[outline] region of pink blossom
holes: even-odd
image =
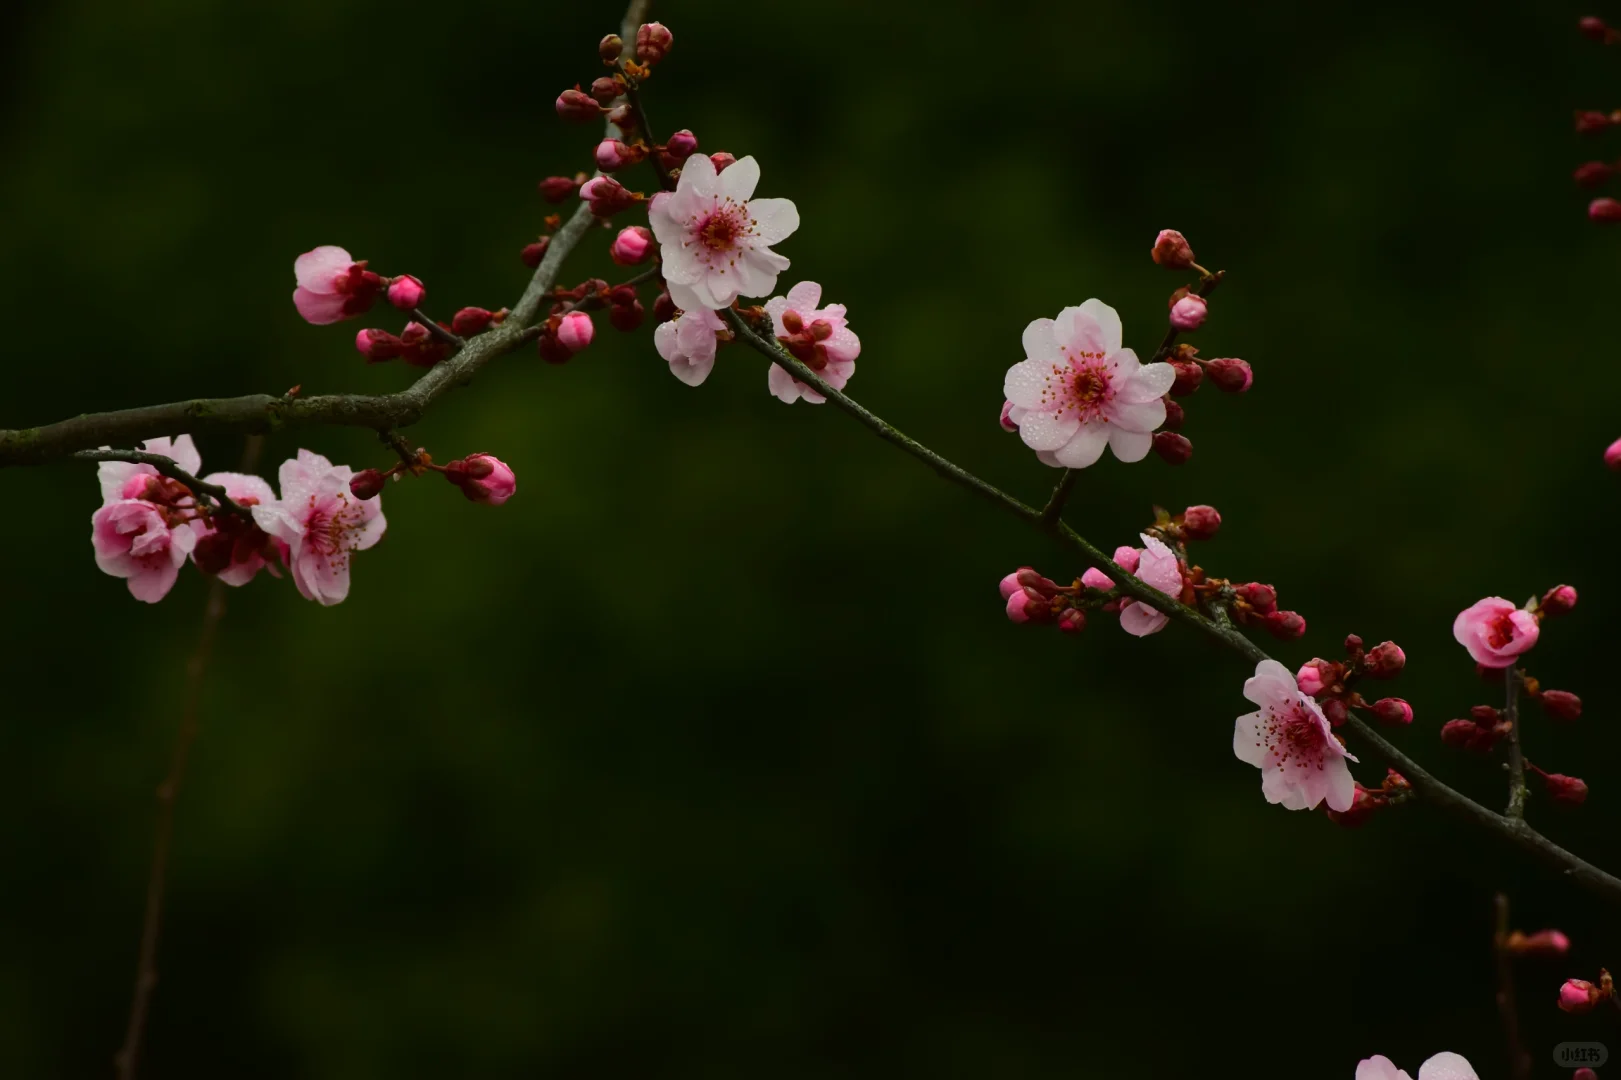
[[[1122,569],[1131,574],[1136,575],[1144,550],[1126,545],[1118,546],[1111,559]]]
[[[822,288],[818,283],[806,281],[795,285],[785,297],[772,297],[763,308],[771,316],[777,340],[796,358],[816,372],[832,387],[842,390],[853,374],[861,343],[847,325],[845,305],[835,303],[819,310]],[[825,397],[806,384],[795,379],[780,365],[773,364],[768,373],[768,387],[774,396],[789,404],[802,398],[811,405],[825,403]]]
[[[1530,649],[1536,642],[1540,631],[1535,616],[1501,597],[1489,597],[1479,601],[1458,615],[1453,626],[1454,637],[1469,653],[1476,662],[1487,668],[1506,668],[1513,664],[1516,657]]]
[[[1170,308],[1170,324],[1179,331],[1190,331],[1198,329],[1204,322],[1208,313],[1207,301],[1197,295],[1189,294],[1178,299]]]
[[[98,466],[98,478],[104,504],[118,500],[140,498],[146,493],[149,478],[160,478],[157,469],[151,465],[122,462],[101,462]],[[140,448],[147,452],[168,457],[184,472],[195,475],[202,469],[200,456],[190,435],[182,434],[175,439],[157,438],[145,441]]]
[[[1478,1075],[1466,1059],[1456,1053],[1444,1052],[1428,1058],[1420,1067],[1418,1080],[1479,1080]],[[1355,1075],[1355,1080],[1411,1080],[1408,1074],[1382,1055],[1377,1055],[1359,1063]]]
[[[1093,566],[1082,573],[1081,581],[1084,586],[1102,591],[1108,591],[1114,588],[1113,580]]]
[[[137,599],[151,604],[161,600],[175,584],[180,568],[195,545],[196,534],[182,523],[175,522],[165,508],[142,499],[119,499],[104,504],[92,517],[92,542],[98,568],[111,576],[127,579],[129,592]]]
[[[1341,812],[1351,809],[1356,787],[1345,761],[1356,761],[1332,735],[1330,724],[1318,704],[1301,693],[1292,674],[1278,661],[1266,660],[1259,663],[1254,676],[1245,682],[1244,696],[1261,708],[1236,719],[1233,748],[1238,759],[1262,769],[1262,791],[1268,802],[1293,810],[1312,809],[1325,800],[1330,809]]]
[[[1046,465],[1081,469],[1097,461],[1107,444],[1121,461],[1136,462],[1146,456],[1152,444],[1152,432],[1165,418],[1164,396],[1176,375],[1166,363],[1140,364],[1134,351],[1122,347],[1121,321],[1114,309],[1094,298],[1080,306],[1063,309],[1057,319],[1035,319],[1024,331],[1023,344],[1027,359],[1009,368],[1004,381],[1004,395],[1014,406],[1009,418],[1019,426],[1021,438]]]
[[[623,229],[618,233],[610,248],[610,256],[617,265],[626,266],[634,266],[644,262],[654,249],[654,242],[652,234],[647,228],[640,226],[631,226]]]
[[[1010,414],[1014,407],[1011,402],[1005,400],[1000,413],[999,423],[1003,430],[1011,433],[1019,430],[1018,425],[1011,420]]]
[[[556,338],[571,355],[577,354],[587,348],[594,338],[594,324],[589,314],[577,310],[563,315],[556,330]]]
[[[324,245],[298,256],[294,266],[297,284],[292,298],[300,315],[315,326],[329,324],[362,314],[371,307],[383,285],[382,278],[366,269],[365,261],[355,261],[345,249],[332,245]]]
[[[1141,534],[1145,547],[1136,574],[1143,581],[1174,599],[1180,596],[1184,585],[1176,554],[1160,540],[1146,534]],[[1142,637],[1158,632],[1168,623],[1169,617],[1162,612],[1139,601],[1131,601],[1121,608],[1120,619],[1122,628],[1132,635]]]
[[[192,559],[204,572],[216,574],[223,583],[232,586],[241,586],[252,580],[262,568],[277,578],[280,573],[268,559],[277,555],[275,543],[257,524],[234,514],[215,514],[211,520],[198,519],[190,523],[197,537]],[[204,477],[205,482],[221,486],[235,503],[248,508],[276,503],[275,492],[267,482],[256,475],[222,472]]]
[[[387,297],[391,305],[397,309],[409,312],[418,307],[426,297],[425,288],[420,280],[410,275],[403,275],[393,279],[387,290]]]
[[[383,535],[387,525],[380,507],[380,497],[363,500],[355,498],[349,487],[354,472],[347,466],[335,466],[323,456],[300,448],[297,457],[282,463],[279,474],[282,501],[253,507],[253,517],[261,529],[287,546],[285,558],[301,596],[327,606],[341,602],[347,595],[350,582],[350,553],[372,547]]]
[[[699,386],[707,379],[714,364],[719,332],[725,330],[725,324],[716,312],[700,309],[685,311],[674,320],[658,324],[654,332],[654,342],[659,355],[669,363],[671,373],[689,386]]]
[[[1612,470],[1621,471],[1621,439],[1618,439],[1607,447],[1603,457],[1605,465]]]
[[[727,308],[739,296],[766,296],[774,289],[778,273],[789,267],[789,260],[769,248],[787,238],[800,225],[795,203],[786,199],[751,199],[761,171],[754,157],[745,157],[719,174],[711,159],[695,153],[684,162],[676,191],[657,194],[649,204],[649,220],[664,257],[663,275],[676,305],[685,310]]]

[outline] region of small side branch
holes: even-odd
[[[1523,819],[1527,792],[1525,781],[1525,762],[1521,740],[1519,707],[1520,687],[1520,675],[1515,667],[1511,666],[1505,671],[1506,699],[1503,716],[1508,728],[1507,744],[1508,750],[1509,796],[1505,816],[1513,820]]]
[[[1523,1045],[1514,990],[1513,957],[1508,948],[1508,941],[1511,929],[1509,901],[1505,894],[1500,893],[1495,896],[1495,913],[1493,945],[1497,982],[1496,999],[1510,1063],[1510,1080],[1529,1080],[1531,1073],[1531,1060]]]
[[[166,456],[137,450],[98,449],[77,452],[71,456],[78,460],[102,462],[113,461],[148,465],[156,469],[159,474],[183,484],[194,493],[206,496],[222,510],[251,519],[251,511],[233,501],[222,486],[205,482],[180,469],[173,459]]]
[[[1078,479],[1079,471],[1074,469],[1065,469],[1063,474],[1041,516],[1041,524],[1045,527],[1050,527],[1058,521],[1066,503]]]

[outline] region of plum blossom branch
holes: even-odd
[[[174,459],[164,455],[136,450],[110,449],[98,449],[75,452],[72,456],[75,460],[92,461],[116,461],[149,465],[162,475],[178,481],[194,493],[207,496],[222,510],[240,515],[251,520],[251,511],[234,501],[222,486],[206,482],[181,469]]]
[[[738,311],[727,309],[720,313],[736,337],[810,386],[886,441],[926,464],[939,475],[991,501],[1014,516],[1048,533],[1113,580],[1120,592],[1194,628],[1254,664],[1273,659],[1264,650],[1230,625],[1223,625],[1147,584],[1115,563],[1105,553],[1060,520],[1048,520],[1044,512],[1031,507],[952,462],[903,433],[837,389],[771,339],[761,336]],[[1416,792],[1452,815],[1484,829],[1561,871],[1564,875],[1613,902],[1621,905],[1621,879],[1569,852],[1530,827],[1522,818],[1498,814],[1442,782],[1388,741],[1362,719],[1351,714],[1345,724],[1387,764],[1406,777]],[[1212,274],[1207,286],[1220,277]]]

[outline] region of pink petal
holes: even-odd
[[[354,261],[349,252],[335,245],[323,245],[301,255],[295,261],[294,267],[296,281],[300,287],[315,293],[329,293],[333,291],[335,278],[350,267]]]

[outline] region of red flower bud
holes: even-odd
[[[459,336],[468,337],[483,332],[493,320],[493,312],[479,307],[465,307],[454,314],[451,326],[452,331]]]
[[[673,43],[673,35],[663,24],[656,22],[641,24],[637,31],[635,42],[637,60],[644,64],[652,65],[664,60]]]
[[[1268,632],[1281,640],[1297,639],[1303,636],[1306,631],[1306,619],[1296,611],[1280,610],[1266,614],[1262,624]]]
[[[1169,394],[1174,397],[1182,397],[1189,396],[1198,389],[1203,379],[1204,371],[1196,362],[1180,360],[1169,361],[1176,375]]]
[[[611,105],[621,94],[623,89],[621,83],[613,77],[603,76],[593,80],[589,93],[596,102],[605,107]]]
[[[623,42],[619,34],[608,34],[600,40],[598,50],[599,56],[605,64],[612,64],[620,58],[623,48]]]
[[[1582,805],[1586,800],[1588,793],[1588,786],[1581,779],[1561,774],[1547,774],[1542,777],[1550,800],[1558,805],[1574,807]]]
[[[1578,29],[1580,34],[1588,39],[1602,43],[1609,43],[1613,32],[1601,18],[1589,16],[1581,18],[1578,23]]]
[[[1207,505],[1199,505],[1186,508],[1183,515],[1183,533],[1187,540],[1208,540],[1216,535],[1221,525],[1221,516],[1215,508]]]
[[[1570,947],[1568,936],[1556,929],[1547,929],[1528,935],[1518,931],[1511,932],[1504,945],[1505,950],[1514,955],[1547,958],[1556,958],[1567,954]]]
[[[1607,224],[1621,222],[1621,201],[1608,197],[1601,197],[1593,200],[1589,205],[1588,212],[1590,220],[1594,222]]]
[[[567,122],[582,122],[595,121],[600,117],[602,110],[597,101],[576,86],[563,92],[556,100],[555,105],[558,116]]]
[[[736,157],[728,152],[717,152],[709,155],[716,169],[717,173],[721,172],[731,165],[736,163]]]
[[[1342,826],[1353,828],[1360,826],[1377,811],[1386,807],[1388,803],[1381,793],[1365,788],[1357,784],[1351,806],[1344,811],[1325,810],[1329,819]]]
[[[1601,1000],[1599,988],[1587,980],[1570,979],[1560,986],[1558,997],[1558,1007],[1568,1013],[1579,1014],[1591,1011]]]
[[[1171,398],[1167,397],[1163,399],[1166,410],[1166,416],[1162,426],[1166,429],[1174,431],[1180,429],[1185,421],[1185,412],[1182,406]]]
[[[1608,115],[1602,112],[1593,110],[1578,111],[1575,115],[1575,129],[1578,135],[1592,134],[1606,129],[1610,124],[1610,119]]]
[[[1260,583],[1247,583],[1235,586],[1235,591],[1239,597],[1261,614],[1269,614],[1276,610],[1277,594],[1273,586]]]
[[[1402,671],[1405,665],[1405,653],[1395,642],[1387,641],[1374,647],[1365,658],[1366,672],[1370,677],[1384,679],[1393,677]]]
[[[671,135],[665,147],[668,156],[678,162],[683,161],[698,149],[698,141],[695,135],[689,129],[682,129]]]
[[[1161,230],[1151,251],[1151,256],[1157,264],[1171,269],[1184,270],[1192,268],[1196,259],[1190,245],[1182,234],[1174,230]]]
[[[1482,705],[1472,706],[1470,712],[1471,718],[1477,725],[1486,726],[1494,726],[1502,719],[1498,710],[1492,706]]]
[[[667,290],[662,288],[654,302],[653,311],[654,318],[657,323],[667,322],[675,318],[677,310]]]
[[[1545,616],[1557,616],[1567,613],[1575,607],[1578,599],[1577,592],[1573,587],[1566,585],[1561,585],[1550,590],[1542,598],[1540,604],[1541,614]]]
[[[522,250],[520,256],[522,263],[532,269],[537,268],[540,264],[549,245],[550,237],[543,237],[536,241],[527,245]]]
[[[1077,634],[1084,630],[1086,623],[1084,612],[1079,608],[1072,607],[1064,610],[1058,617],[1057,626],[1062,633]]]
[[[1545,713],[1552,719],[1563,721],[1573,721],[1580,718],[1582,711],[1582,700],[1574,693],[1558,690],[1544,690],[1540,695],[1540,700]]]
[[[1325,716],[1334,727],[1342,726],[1348,718],[1348,707],[1345,701],[1339,698],[1330,698],[1319,702]]]
[[[616,329],[627,332],[632,331],[641,325],[645,318],[645,309],[640,300],[633,297],[629,304],[615,303],[610,306],[608,316],[611,325]]]
[[[381,362],[399,357],[404,351],[406,343],[399,337],[379,329],[368,328],[360,331],[355,338],[356,347],[369,363]]]
[[[1253,381],[1253,373],[1249,364],[1241,359],[1229,358],[1213,359],[1204,366],[1212,382],[1221,390],[1230,393],[1243,393],[1249,389]]]
[[[1382,723],[1393,726],[1404,726],[1412,723],[1414,713],[1410,705],[1402,698],[1381,698],[1371,707],[1374,714]]]
[[[579,185],[574,178],[560,176],[550,176],[538,182],[538,189],[544,200],[549,203],[557,204],[562,202],[574,194]]]
[[[1174,432],[1160,431],[1155,434],[1153,440],[1153,448],[1160,457],[1172,465],[1184,464],[1191,459],[1193,452],[1191,441],[1184,436]]]
[[[1456,719],[1447,722],[1441,729],[1441,737],[1443,742],[1452,747],[1479,753],[1489,752],[1494,746],[1500,736],[1496,727],[1484,727],[1472,720]]]
[[[382,491],[385,483],[385,478],[381,472],[374,468],[367,468],[353,475],[350,482],[351,493],[358,499],[365,500],[375,497]]]
[[[1577,167],[1573,175],[1573,179],[1578,186],[1590,188],[1599,187],[1608,181],[1614,173],[1614,169],[1611,165],[1597,161],[1591,161]]]

